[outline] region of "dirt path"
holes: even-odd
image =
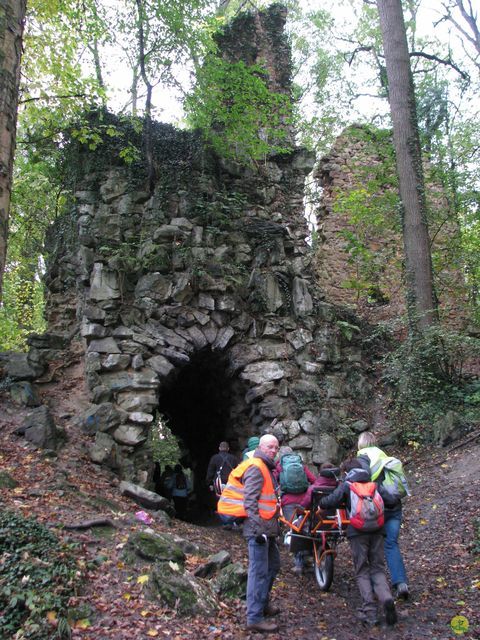
[[[451,451],[402,452],[414,488],[414,496],[407,501],[401,539],[411,587],[411,599],[398,603],[399,624],[393,629],[379,627],[367,630],[356,621],[355,610],[359,602],[352,572],[348,543],[341,544],[335,566],[335,576],[331,591],[323,594],[317,587],[312,572],[300,578],[291,573],[292,558],[282,547],[282,569],[274,588],[274,598],[282,607],[279,633],[270,635],[271,639],[350,640],[354,638],[400,640],[447,640],[460,637],[470,640],[480,639],[480,541],[477,532],[477,550],[474,554],[474,519],[479,518],[478,499],[480,492],[480,446],[477,440]],[[80,370],[74,376],[65,376],[61,385],[51,385],[43,390],[44,400],[49,403],[59,424],[63,425],[69,437],[67,444],[53,461],[29,448],[11,432],[21,422],[24,412],[10,405],[7,396],[0,396],[0,467],[9,471],[20,484],[16,491],[0,490],[0,499],[4,506],[19,510],[52,526],[105,513],[105,504],[116,504],[120,514],[118,529],[108,538],[100,538],[93,531],[68,533],[70,539],[80,542],[86,563],[100,555],[108,557],[99,567],[88,570],[86,586],[75,603],[89,603],[92,609],[88,627],[74,629],[72,637],[87,640],[137,640],[152,637],[180,640],[191,638],[260,638],[244,631],[244,606],[242,602],[223,603],[218,615],[211,619],[183,619],[147,600],[132,571],[121,562],[121,550],[129,533],[141,526],[134,517],[137,506],[119,495],[116,477],[90,462],[84,451],[84,438],[75,423],[76,415],[86,401],[79,382]],[[228,549],[234,560],[246,561],[246,545],[240,534],[215,528],[203,528],[175,521],[173,531],[198,543],[207,550]],[[461,637],[453,632],[450,623],[459,614],[468,620],[469,628]],[[163,530],[162,524],[154,524],[154,529]]]

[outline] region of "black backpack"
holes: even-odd
[[[229,465],[231,471],[233,468],[227,456],[222,456],[222,463],[216,472],[215,477],[213,481],[213,485],[216,496],[220,496],[222,492],[225,485],[222,480],[222,471],[225,465]]]

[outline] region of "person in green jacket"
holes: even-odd
[[[256,436],[252,437],[250,437],[247,442],[247,446],[243,451],[242,461],[252,457],[255,451],[259,444],[260,440],[260,438]]]

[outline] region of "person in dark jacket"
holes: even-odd
[[[409,595],[409,589],[405,566],[398,541],[402,520],[402,504],[400,499],[393,503],[389,501],[389,496],[382,491],[382,482],[384,478],[383,470],[376,480],[379,486],[379,492],[384,500],[385,508],[384,514],[385,518],[384,530],[385,534],[384,547],[385,556],[396,597],[408,599]],[[382,450],[378,448],[376,436],[372,432],[366,431],[359,435],[357,457],[362,463],[363,467],[372,472],[372,465],[383,457],[388,457]]]
[[[376,597],[383,607],[387,625],[396,624],[397,618],[394,601],[388,583],[384,566],[383,533],[382,528],[372,532],[365,532],[355,528],[350,523],[347,527],[346,534],[350,544],[357,585],[362,599],[362,605],[359,610],[358,615],[361,621],[368,625],[374,625],[378,624]],[[331,494],[322,498],[319,504],[322,509],[336,508],[346,503],[348,511],[350,507],[350,488],[349,483],[358,482],[370,482],[370,473],[362,467],[361,463],[357,458],[343,464],[343,468],[346,473],[345,478]]]
[[[238,463],[237,459],[233,454],[229,452],[229,443],[223,440],[219,445],[219,452],[212,456],[209,462],[206,475],[206,483],[211,491],[215,491],[214,482],[218,472],[219,473],[222,485],[225,485],[230,473]]]
[[[273,474],[275,467],[274,460],[279,448],[278,441],[272,434],[262,436],[253,457],[258,458],[263,462],[262,469],[256,465],[249,466],[243,475],[244,497],[244,507],[247,515],[243,527],[243,535],[247,539],[249,558],[247,589],[247,630],[268,633],[278,631],[278,625],[264,618],[279,614],[279,609],[275,607],[269,602],[270,592],[275,578],[280,568],[280,557],[277,541],[280,532],[278,520],[278,504],[272,517],[262,517],[259,506],[259,502],[266,486],[266,477],[270,478],[272,487],[277,488],[277,483]],[[273,496],[263,496],[268,500],[272,500]]]

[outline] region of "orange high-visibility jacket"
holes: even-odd
[[[217,504],[217,512],[221,514],[237,517],[247,517],[244,505],[244,487],[242,481],[243,476],[247,469],[252,466],[257,466],[261,471],[263,478],[263,485],[258,503],[259,515],[265,520],[271,519],[277,514],[277,497],[275,491],[271,474],[266,464],[259,458],[250,458],[240,463],[230,474]]]

